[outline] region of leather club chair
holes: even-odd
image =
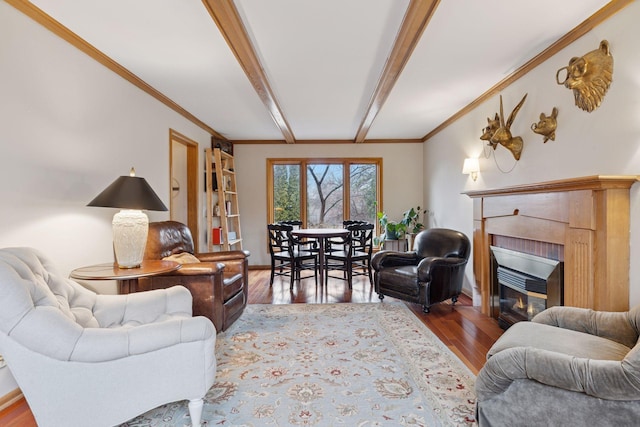
[[[226,251],[206,253],[195,253],[191,231],[185,224],[174,221],[150,222],[147,244],[144,259],[173,259],[183,264],[177,271],[145,278],[140,278],[138,282],[138,290],[164,289],[176,285],[181,285],[187,288],[193,296],[193,316],[205,316],[213,322],[218,332],[225,331],[233,322],[239,318],[247,304],[248,292],[248,251]]]
[[[454,230],[438,228],[432,228],[421,232],[415,237],[414,250],[406,252],[386,251],[379,251],[372,259],[372,266],[374,270],[374,284],[375,290],[381,300],[387,296],[415,303],[422,304],[423,312],[428,313],[431,305],[451,298],[453,303],[457,301],[462,289],[465,268],[470,254],[470,242],[466,235]]]

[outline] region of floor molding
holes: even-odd
[[[16,389],[12,391],[1,397],[0,398],[0,411],[4,410],[5,409],[14,403],[22,398],[23,398],[23,394],[19,388],[16,388]]]

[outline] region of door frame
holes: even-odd
[[[197,142],[170,128],[169,143],[169,189],[171,194],[173,170],[173,144],[176,143],[184,145],[187,151],[187,183],[186,187],[187,197],[187,224],[192,234],[195,252],[199,252],[199,227],[198,214],[199,210],[198,201],[199,201],[198,194],[198,167],[199,163],[198,159],[199,151]],[[173,199],[170,197],[170,213],[173,208]]]

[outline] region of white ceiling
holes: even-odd
[[[371,100],[395,41],[410,0],[235,0],[235,5],[279,107],[296,140],[354,140],[366,114]],[[234,55],[202,1],[194,0],[33,0],[33,4],[220,134],[230,140],[284,140],[283,134]],[[441,0],[399,77],[367,132],[366,139],[421,139],[456,113],[591,16],[608,2],[603,0]]]

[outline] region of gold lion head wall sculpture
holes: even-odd
[[[558,70],[556,74],[556,80],[558,84],[573,90],[575,101],[575,105],[589,113],[599,107],[612,82],[613,66],[613,58],[610,52],[608,41],[603,40],[600,44],[599,48],[586,54],[581,57],[574,57],[569,61],[569,65]],[[560,80],[562,71],[565,71],[564,80]]]

